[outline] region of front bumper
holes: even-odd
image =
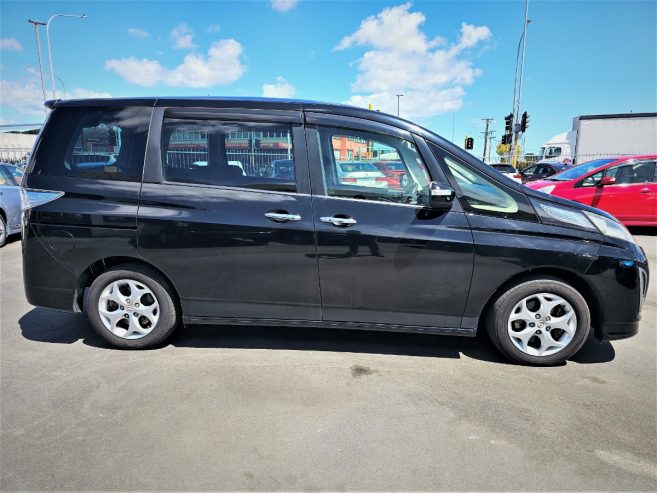
[[[607,341],[623,339],[634,336],[638,333],[642,308],[647,294],[649,278],[649,272],[647,260],[643,251],[638,245],[627,243],[623,245],[605,242],[600,249],[599,256],[586,272],[586,279],[593,288],[597,299],[597,316],[592,317],[595,322],[595,334],[599,339]]]

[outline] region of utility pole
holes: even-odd
[[[484,147],[482,156],[482,160],[486,161],[487,152],[488,148],[489,134],[490,134],[489,130],[489,126],[490,124],[493,120],[493,118],[485,118],[481,120],[485,122],[485,131],[481,133],[484,135]]]
[[[396,94],[397,100],[397,115],[399,118],[400,114],[400,98],[405,95],[401,94]]]
[[[36,20],[28,19],[27,22],[33,24],[35,29],[35,36],[39,66],[41,87],[44,101],[46,100],[46,93],[44,79],[42,64],[41,53],[40,41],[39,30],[39,26],[45,26],[47,23]]]

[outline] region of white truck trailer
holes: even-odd
[[[626,114],[591,115],[584,115],[573,118],[572,131],[555,136],[542,146],[539,159],[545,161],[568,161],[580,163],[600,158],[637,154],[657,154],[657,113],[628,113]]]

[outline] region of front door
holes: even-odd
[[[378,129],[369,124],[366,130],[353,123],[350,129],[338,127],[343,123],[336,119],[335,126],[320,126],[307,130],[314,199],[313,204],[318,246],[317,254],[324,320],[379,324],[392,324],[446,328],[459,328],[472,276],[473,250],[472,236],[467,220],[456,204],[454,211],[445,213],[432,212],[426,207],[428,186],[435,171],[428,168],[410,134],[382,127]],[[406,187],[391,187],[387,178],[372,162],[387,161],[402,166],[408,179]]]
[[[160,151],[149,155],[147,166],[159,165],[162,172],[161,179],[144,180],[138,218],[140,255],[146,260],[162,270],[178,290],[184,314],[198,321],[215,318],[321,320],[315,241],[301,114],[278,112],[268,117],[263,110],[256,115],[229,113],[224,115],[206,110],[196,116],[190,111],[167,110],[160,128],[151,131],[161,136]],[[276,173],[265,172],[275,168]]]

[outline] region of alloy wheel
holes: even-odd
[[[159,303],[153,292],[144,284],[138,281],[127,279],[121,279],[111,283],[102,291],[98,303],[98,308],[101,320],[104,326],[113,334],[124,339],[139,339],[149,334],[157,324],[160,314]]]
[[[525,297],[515,305],[511,312],[507,326],[508,334],[512,342],[518,349],[526,354],[534,356],[547,356],[557,353],[565,348],[573,340],[577,327],[577,316],[572,306],[563,298],[555,294],[543,292]]]

